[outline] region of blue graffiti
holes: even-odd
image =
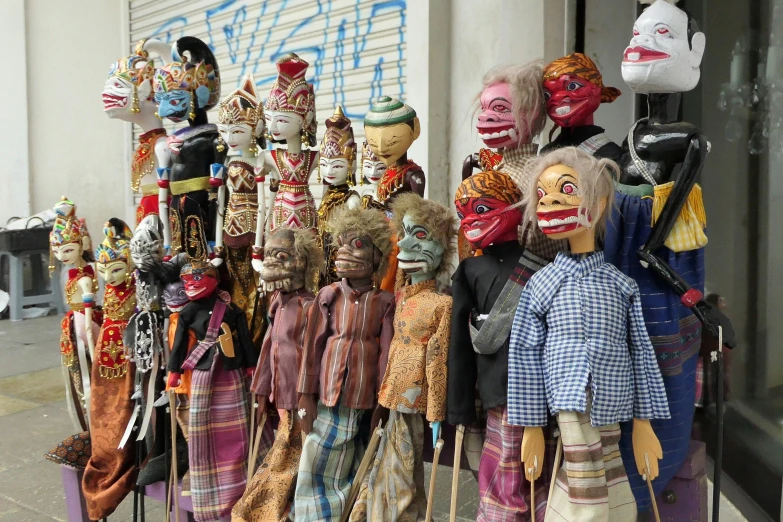
[[[307,78],[315,87],[319,105],[342,105],[348,117],[362,119],[375,98],[385,95],[404,98],[405,93],[403,65],[405,57],[406,0],[354,0],[353,9],[340,8],[338,17],[333,14],[333,0],[318,0],[305,6],[290,6],[304,16],[294,24],[280,16],[289,13],[289,0],[283,0],[270,9],[270,0],[260,2],[249,0],[224,0],[214,7],[197,13],[173,17],[160,24],[151,35],[171,43],[186,35],[201,37],[216,54],[227,55],[231,64],[220,63],[222,67],[238,64],[240,78],[249,72],[257,75],[260,69],[271,72],[270,67],[278,58],[294,51],[311,64]],[[367,50],[368,43],[379,31],[376,17],[392,15],[397,24],[397,40],[393,52],[378,53],[378,49]],[[372,72],[368,100],[348,100],[345,91],[347,76],[359,69]],[[255,79],[258,86],[269,86],[277,76],[269,73]],[[303,36],[321,31],[323,35],[321,42],[311,37],[303,43]],[[197,26],[206,27],[205,34],[190,29]]]

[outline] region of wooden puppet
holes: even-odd
[[[91,240],[84,221],[76,217],[76,204],[64,197],[54,207],[56,218],[49,237],[51,255],[68,268],[67,279],[65,286],[65,299],[69,309],[61,323],[62,329],[60,344],[65,380],[65,386],[68,410],[75,428],[82,431],[89,430],[89,409],[91,390],[90,379],[95,340],[98,336],[102,316],[94,311],[95,295],[98,289],[96,277],[90,262],[94,261]]]
[[[519,446],[523,430],[506,422],[508,355],[509,339],[514,312],[523,288],[530,276],[548,262],[519,244],[518,229],[522,219],[522,194],[518,186],[507,173],[496,171],[487,171],[472,175],[461,183],[455,195],[455,203],[463,234],[475,249],[482,249],[483,255],[462,260],[452,277],[453,308],[448,363],[447,421],[460,429],[477,421],[476,390],[487,418],[485,440],[478,467],[480,501],[477,520],[486,520],[501,515],[510,519],[530,516],[531,509],[543,510],[547,490],[540,484],[541,491],[536,494],[537,506],[530,506],[530,486],[525,480],[520,460]]]
[[[171,56],[171,46],[155,39],[144,39],[136,44],[133,54],[122,58],[111,65],[102,95],[104,113],[110,118],[130,122],[138,126],[142,132],[138,139],[139,143],[133,154],[131,169],[131,187],[134,193],[140,193],[142,197],[136,212],[136,225],[146,216],[159,213],[157,176],[156,172],[159,165],[155,152],[156,146],[165,147],[166,131],[157,115],[153,89],[153,78],[155,70],[155,61],[149,56],[150,51],[158,53],[163,61]]]
[[[635,22],[633,38],[623,54],[622,76],[635,93],[647,95],[649,116],[633,125],[623,146],[624,153],[619,163],[622,170],[604,246],[606,260],[634,279],[639,287],[643,314],[670,399],[671,420],[654,421],[653,425],[662,442],[664,455],[659,477],[652,485],[657,495],[679,469],[688,453],[695,395],[695,370],[704,327],[716,340],[720,313],[703,300],[705,276],[704,253],[706,219],[699,182],[708,150],[707,138],[691,123],[680,121],[679,109],[682,93],[692,90],[698,84],[706,39],[691,16],[671,3],[661,0],[648,7]],[[621,448],[630,480],[640,511],[646,510],[650,501],[647,485],[632,467],[632,437],[628,426],[624,426]],[[734,340],[723,339],[730,347]]]
[[[264,164],[270,175],[270,190],[276,193],[273,202],[270,230],[280,226],[288,226],[296,228],[316,228],[316,212],[314,200],[309,188],[309,177],[318,164],[318,151],[308,149],[316,144],[315,94],[313,85],[306,82],[305,75],[309,64],[292,52],[276,61],[278,76],[271,89],[264,107],[264,116],[266,120],[267,138],[272,143],[286,144],[286,147],[268,151],[264,154]]]
[[[356,148],[350,119],[344,116],[342,108],[338,106],[333,116],[327,119],[325,123],[327,128],[321,145],[318,176],[327,187],[318,210],[318,233],[324,252],[325,269],[321,286],[338,281],[334,264],[337,250],[327,230],[328,223],[335,211],[345,208],[356,208],[360,206],[361,201],[357,193],[352,188],[355,184],[354,179]]]
[[[307,434],[303,446],[294,498],[295,519],[299,522],[341,519],[359,462],[364,454],[364,444],[358,436],[362,417],[377,404],[377,393],[386,368],[390,344],[393,337],[394,297],[391,293],[375,288],[373,282],[383,276],[391,247],[389,226],[382,213],[376,210],[344,209],[331,218],[330,233],[339,246],[335,265],[340,281],[320,289],[308,314],[298,385],[300,418],[303,431]]]
[[[454,253],[453,239],[457,231],[456,220],[449,209],[437,203],[423,199],[417,193],[400,194],[392,203],[393,221],[399,245],[398,259],[400,270],[405,273],[407,284],[398,290],[395,297],[394,335],[389,350],[389,359],[380,389],[376,410],[382,410],[380,417],[388,417],[373,468],[362,486],[350,518],[354,522],[366,520],[372,522],[415,520],[425,520],[426,505],[423,458],[424,430],[422,415],[430,422],[436,441],[440,430],[440,424],[446,418],[447,362],[450,337],[452,298],[436,291],[436,276],[450,272],[449,261]],[[389,490],[397,493],[392,496],[388,495]]]
[[[218,113],[219,138],[217,147],[221,152],[227,149],[226,165],[216,164],[212,167],[212,184],[218,187],[218,211],[215,230],[215,243],[213,264],[219,266],[225,258],[231,280],[230,285],[232,302],[245,311],[251,334],[255,338],[253,320],[256,315],[264,312],[255,310],[257,303],[255,274],[252,266],[253,252],[259,253],[262,246],[265,216],[263,166],[257,168],[259,149],[266,145],[263,137],[264,123],[263,109],[257,97],[253,75],[246,75],[239,88],[221,101]]]
[[[525,196],[529,202],[526,212],[549,238],[568,239],[571,253],[559,253],[554,261],[534,274],[524,288],[513,323],[509,356],[508,391],[508,422],[525,428],[520,452],[528,479],[538,478],[544,458],[544,439],[542,427],[548,423],[548,411],[556,415],[565,459],[548,506],[547,521],[636,521],[636,506],[618,450],[621,422],[633,420],[633,451],[637,469],[652,479],[658,475],[658,459],[662,458],[661,447],[649,420],[670,418],[666,393],[650,339],[645,328],[637,283],[604,260],[604,253],[595,249],[606,227],[607,209],[613,205],[615,177],[620,170],[612,160],[598,159],[576,147],[565,147],[543,157],[532,170],[538,181]]]
[[[559,132],[558,136],[541,150],[542,154],[561,147],[575,146],[599,158],[608,158],[618,161],[622,153],[622,149],[604,134],[604,129],[594,124],[594,114],[601,104],[613,102],[621,93],[618,89],[604,86],[602,76],[594,62],[583,53],[573,53],[553,61],[543,68],[543,83],[547,114],[554,123]]]
[[[99,520],[111,515],[130,491],[134,488],[136,475],[135,444],[125,444],[130,434],[126,429],[134,411],[134,404],[131,398],[134,392],[135,366],[131,364],[127,348],[123,340],[123,334],[136,305],[136,292],[130,248],[131,233],[127,225],[117,218],[112,218],[104,226],[105,240],[95,251],[96,269],[105,283],[103,311],[103,322],[95,344],[91,380],[93,394],[90,406],[92,454],[85,469],[82,481],[82,490],[86,501],[87,511],[91,520]]]
[[[383,205],[378,201],[377,188],[387,169],[386,165],[374,154],[367,141],[365,140],[362,145],[361,160],[360,184],[361,208],[373,208],[383,210]]]
[[[158,117],[177,123],[188,121],[188,126],[180,129],[167,138],[165,145],[159,142],[154,149],[159,163],[158,174],[160,216],[164,226],[164,243],[171,256],[183,251],[194,259],[204,259],[209,253],[208,240],[212,240],[214,230],[209,205],[211,165],[223,162],[223,154],[217,150],[218,132],[216,126],[208,123],[207,111],[216,105],[220,96],[220,81],[218,65],[208,45],[196,37],[184,37],[177,40],[170,62],[155,70],[153,81]],[[169,193],[171,197],[171,213],[168,207]]]
[[[251,340],[244,312],[231,302],[228,293],[218,289],[218,269],[206,261],[192,259],[180,270],[189,302],[180,312],[168,366],[170,387],[174,388],[181,384],[181,373],[191,369],[189,428],[188,441],[191,489],[195,517],[198,522],[217,521],[229,516],[232,508],[244,492],[247,478],[248,432],[249,422],[246,392],[245,375],[251,373],[257,362],[257,355]],[[189,351],[191,331],[198,344]]]
[[[311,290],[323,265],[323,254],[315,234],[310,230],[279,227],[271,232],[265,243],[264,265],[260,273],[263,290],[272,297],[269,310],[270,324],[265,336],[250,390],[257,396],[259,415],[265,415],[272,403],[280,418],[274,443],[260,467],[251,480],[245,493],[232,512],[233,522],[250,522],[260,520],[286,520],[290,513],[302,449],[303,440],[299,418],[297,414],[298,405],[297,382],[302,355],[307,313],[315,297]]]

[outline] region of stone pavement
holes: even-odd
[[[0,434],[0,510],[0,522],[35,522],[66,521],[66,510],[59,466],[44,459],[42,455],[74,431],[64,403],[64,391],[59,352],[60,319],[57,315],[20,322],[0,321]],[[462,472],[460,477],[458,521],[474,521],[478,503],[477,483],[470,472]],[[450,502],[451,468],[441,466],[438,471],[434,518],[436,522],[447,521]],[[164,507],[162,503],[147,498],[147,522],[160,522],[164,521]],[[112,522],[132,521],[132,494],[108,520]],[[723,498],[721,520],[727,522],[739,522],[745,520],[731,504]],[[429,484],[430,466],[425,467],[425,483]]]

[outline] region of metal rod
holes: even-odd
[[[713,522],[719,522],[720,516],[720,496],[722,468],[723,438],[723,404],[724,400],[723,385],[723,361],[722,348],[723,342],[722,327],[719,326],[719,331],[717,352],[716,359],[717,369],[716,376],[717,380],[716,391],[716,448],[714,465],[713,488],[713,509],[712,518]]]

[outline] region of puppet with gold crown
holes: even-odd
[[[374,154],[366,139],[362,144],[360,163],[359,190],[362,208],[374,208],[380,210],[384,209],[383,205],[378,199],[377,188],[387,169],[386,165]]]

